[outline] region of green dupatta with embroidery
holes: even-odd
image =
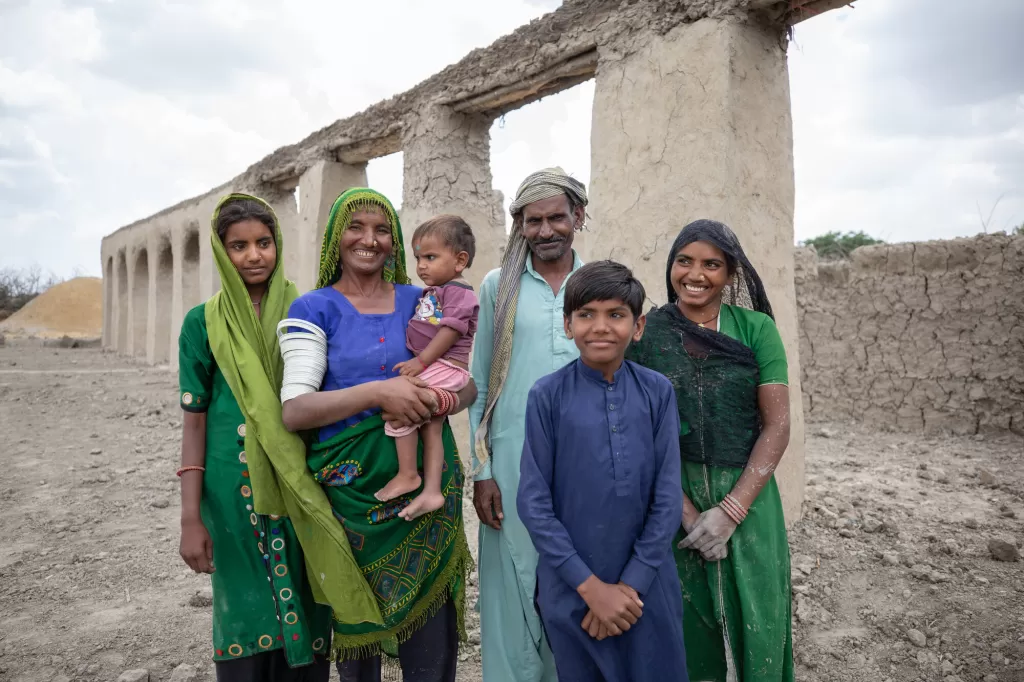
[[[295,285],[284,276],[282,231],[275,215],[275,239],[279,255],[261,303],[261,316],[257,317],[242,278],[233,265],[215,229],[221,207],[230,200],[247,199],[269,204],[246,194],[231,194],[220,201],[212,216],[211,247],[223,287],[206,303],[205,314],[211,350],[246,420],[245,449],[256,513],[288,517],[302,546],[314,599],[331,607],[351,623],[379,623],[383,622],[371,590],[362,578],[346,536],[332,514],[330,503],[306,466],[306,447],[300,436],[287,431],[282,423],[280,393],[283,365],[275,330],[298,293]]]

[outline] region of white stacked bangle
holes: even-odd
[[[281,321],[277,327],[277,334],[284,366],[281,394],[282,403],[297,396],[318,391],[325,375],[327,364],[327,340],[324,331],[308,321],[288,318]],[[306,331],[284,331],[290,328],[302,329]]]

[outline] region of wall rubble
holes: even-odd
[[[811,249],[797,250],[795,281],[799,303],[801,368],[805,415],[814,420],[856,419],[884,428],[965,434],[1008,429],[1024,433],[1024,237],[993,235],[965,239],[863,247],[853,252],[851,262],[818,262]]]

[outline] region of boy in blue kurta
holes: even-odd
[[[611,261],[598,261],[581,267],[567,283],[564,301],[565,333],[580,349],[580,359],[537,381],[528,396],[518,509],[539,554],[536,602],[554,656],[560,682],[678,682],[687,680],[681,616],[683,606],[671,545],[682,519],[678,415],[673,387],[666,377],[623,359],[627,345],[642,336],[644,288],[627,267]]]

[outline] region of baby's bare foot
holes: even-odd
[[[399,513],[400,517],[408,521],[412,521],[421,516],[440,509],[444,505],[445,499],[440,491],[424,491]]]
[[[399,473],[380,490],[375,495],[376,499],[383,502],[389,501],[393,499],[413,492],[419,488],[421,484],[421,478],[417,473],[409,476]]]

